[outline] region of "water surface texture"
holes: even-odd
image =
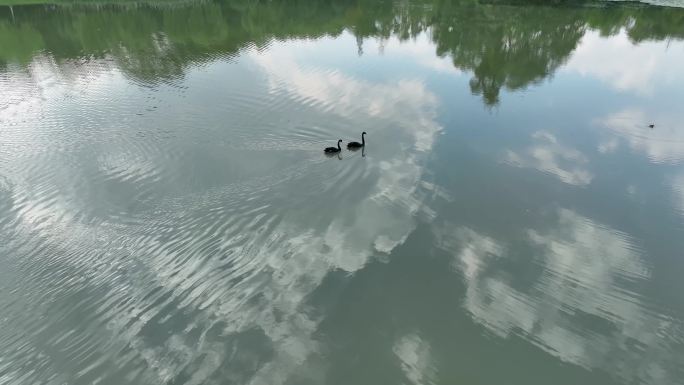
[[[448,0],[374,1],[273,1],[249,1],[39,5],[0,7],[0,385],[57,384],[442,384],[537,385],[684,384],[684,9],[636,3],[587,3],[545,7],[544,2]],[[340,139],[361,141],[360,132],[368,132],[366,149],[327,157],[321,150]]]

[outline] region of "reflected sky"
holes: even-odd
[[[300,5],[257,4],[242,10],[230,1],[191,6],[125,8],[15,8],[13,20],[0,13],[0,29],[18,43],[0,49],[0,305],[5,309],[0,326],[0,383],[301,384],[327,383],[678,384],[684,376],[684,306],[681,281],[684,220],[684,139],[680,103],[684,94],[682,11],[652,7],[554,7],[436,3],[324,4],[313,12]],[[359,140],[361,131],[368,132],[366,150],[328,158],[321,151],[338,140]],[[76,34],[107,17],[111,23],[91,35]],[[52,37],[44,31],[49,25],[63,25]],[[140,30],[128,30],[128,16],[141,25]]]
[[[684,53],[677,44],[671,45],[671,41],[659,42],[647,41],[636,44],[630,40],[625,31],[621,31],[608,39],[593,31],[586,33],[562,72],[570,74],[577,74],[603,81],[617,91],[622,91],[626,93],[651,99],[655,98],[655,92],[661,92],[663,87],[676,84],[681,85],[682,80],[677,63],[684,59]]]

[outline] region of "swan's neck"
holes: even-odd
[[[365,133],[363,133],[362,136],[362,144],[365,145]]]
[[[339,140],[337,144],[338,150],[341,150],[340,144]]]

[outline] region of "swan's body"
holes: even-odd
[[[340,138],[337,143],[337,147],[328,147],[324,149],[324,152],[327,153],[336,153],[341,151],[340,143],[343,141]]]
[[[356,149],[360,148],[365,147],[365,137],[366,133],[365,130],[362,134],[362,143],[356,142],[352,142],[348,143],[347,148],[350,149]]]

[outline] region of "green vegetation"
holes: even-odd
[[[155,82],[182,75],[185,67],[216,58],[236,55],[246,46],[264,46],[274,39],[307,38],[338,35],[347,29],[360,40],[373,37],[409,39],[428,31],[435,44],[438,55],[451,58],[455,67],[472,73],[471,88],[474,93],[481,94],[485,103],[496,105],[501,88],[518,89],[540,81],[551,75],[568,57],[588,30],[595,30],[604,35],[613,35],[624,29],[633,41],[684,38],[684,10],[642,6],[579,7],[527,6],[484,4],[475,0],[425,0],[408,3],[381,2],[373,0],[295,0],[241,1],[228,0],[199,3],[166,2],[143,5],[134,2],[115,5],[79,5],[66,3],[59,6],[32,5],[0,8],[0,68],[11,65],[25,67],[39,54],[48,54],[58,63],[93,58],[113,60],[126,74],[143,82]]]

